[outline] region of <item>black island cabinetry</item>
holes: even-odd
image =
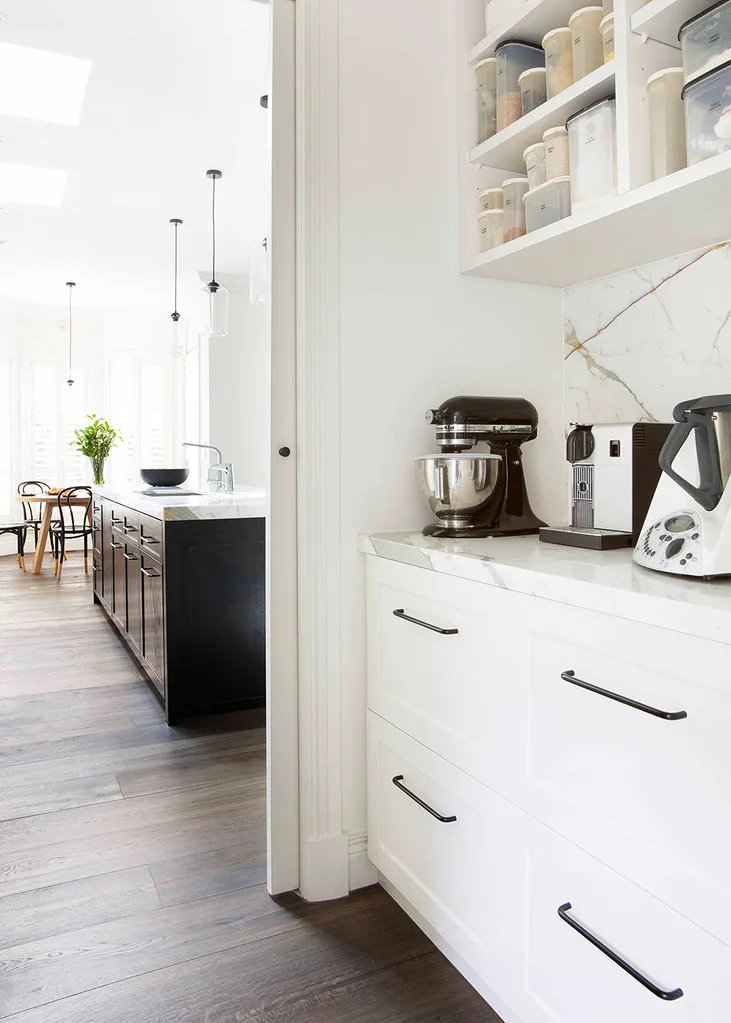
[[[168,725],[198,715],[265,706],[265,519],[261,517],[163,519],[96,494],[93,500],[94,548],[93,552],[94,596],[129,647],[163,703]]]

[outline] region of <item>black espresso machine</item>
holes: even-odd
[[[424,528],[424,534],[448,538],[460,538],[535,534],[544,523],[532,512],[527,493],[522,461],[522,444],[537,437],[538,415],[534,406],[524,398],[465,396],[456,396],[426,413],[427,420],[436,427],[436,441],[441,453],[417,458],[417,480],[438,521]],[[489,446],[489,452],[474,450],[481,442]]]

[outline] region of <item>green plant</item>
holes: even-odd
[[[120,433],[111,426],[108,421],[95,415],[87,415],[90,423],[84,427],[74,431],[74,439],[71,443],[71,447],[76,447],[82,454],[90,458],[92,465],[94,485],[102,485],[104,481],[104,463],[116,442],[123,439]]]

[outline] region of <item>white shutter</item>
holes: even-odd
[[[15,498],[15,442],[13,426],[14,410],[12,387],[12,364],[10,359],[0,359],[0,521],[16,521],[22,517],[21,509]]]

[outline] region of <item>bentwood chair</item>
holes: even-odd
[[[53,553],[55,565],[54,572],[58,580],[60,580],[66,553],[66,544],[69,539],[83,538],[84,568],[88,575],[88,552],[89,538],[92,534],[92,526],[90,518],[90,511],[92,499],[92,490],[84,485],[65,489],[58,494],[59,519],[51,523],[49,535],[52,537]],[[78,503],[80,499],[84,502]]]
[[[44,506],[40,503],[34,503],[22,501],[23,517],[28,529],[32,530],[34,534],[35,545],[37,548],[41,520]],[[31,480],[21,482],[17,488],[17,493],[21,498],[25,496],[33,497],[48,493],[50,488],[48,484],[42,481]],[[48,545],[51,546],[50,536]]]

